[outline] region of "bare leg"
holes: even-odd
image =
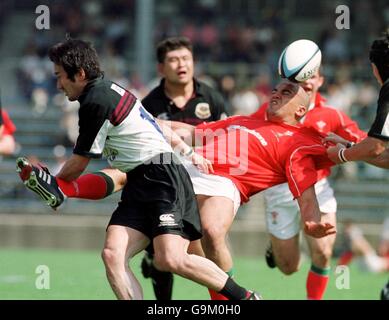
[[[122,189],[126,183],[127,181],[127,177],[125,173],[118,170],[118,169],[109,168],[105,168],[101,170],[99,170],[109,176],[112,180],[114,184],[114,188],[113,192],[116,192]]]
[[[299,233],[293,237],[289,239],[280,239],[270,234],[271,238],[272,249],[276,264],[280,271],[287,275],[297,272],[299,270],[300,262],[299,236],[299,235]]]
[[[153,242],[155,251],[154,259],[154,263],[157,268],[162,271],[169,271],[196,282],[216,291],[220,291],[224,286],[228,278],[227,274],[217,267],[217,265],[208,259],[195,255],[187,253],[189,241],[177,235],[169,234],[166,234],[155,237]]]
[[[336,237],[335,233],[334,235],[330,235],[322,238],[315,238],[307,236],[306,237],[310,251],[313,264],[317,267],[322,268],[328,268],[330,265],[333,249]],[[327,214],[322,214],[321,221],[330,223],[335,226],[336,224],[336,213],[325,213]]]
[[[145,248],[149,242],[149,239],[142,233],[133,229],[116,225],[112,225],[108,227],[105,244],[103,249],[102,256],[106,269],[107,277],[111,287],[118,299],[143,299],[143,294],[141,286],[130,269],[128,260]]]
[[[231,270],[233,263],[230,251],[227,244],[227,234],[230,228],[234,218],[234,211],[233,202],[229,199],[225,197],[208,196],[198,195],[197,200],[199,205],[200,215],[203,231],[203,237],[201,240],[202,246],[206,257],[214,262],[225,272]]]

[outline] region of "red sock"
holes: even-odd
[[[313,265],[312,265],[310,270],[308,274],[306,285],[307,295],[307,299],[310,300],[320,300],[322,299],[328,283],[329,277],[330,268],[324,268],[326,269],[319,268]]]
[[[228,300],[228,298],[227,298],[223,295],[211,289],[208,289],[211,299],[212,300]]]
[[[80,198],[85,199],[96,200],[104,198],[110,194],[109,190],[109,186],[105,177],[100,174],[91,173],[83,175],[76,179],[70,182],[65,181],[59,178],[55,178],[61,190],[67,197],[74,198]]]
[[[340,257],[337,263],[337,265],[348,265],[351,261],[353,258],[353,253],[350,251],[346,251],[348,252],[344,252]]]

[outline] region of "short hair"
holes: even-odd
[[[52,62],[63,67],[68,76],[68,78],[74,81],[74,76],[82,68],[85,72],[86,77],[88,80],[92,80],[103,75],[103,72],[101,71],[97,53],[95,49],[91,43],[82,40],[72,39],[67,39],[66,41],[56,44],[49,49],[49,57]]]
[[[156,52],[157,56],[157,60],[159,63],[163,63],[165,59],[168,52],[182,48],[186,48],[187,49],[193,54],[193,46],[191,42],[188,38],[184,37],[170,37],[160,42],[157,46],[157,50]]]
[[[389,77],[389,31],[386,31],[383,38],[375,40],[372,44],[370,51],[370,55],[369,57],[371,62],[375,64],[382,80],[384,83]]]

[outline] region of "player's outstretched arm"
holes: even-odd
[[[303,192],[299,198],[297,198],[300,209],[302,220],[304,227],[304,232],[308,235],[315,238],[319,238],[324,237],[328,235],[336,233],[335,226],[328,223],[324,223],[320,222],[321,218],[321,214],[317,200],[315,192],[314,186],[312,186]]]
[[[157,119],[157,121],[160,126],[165,137],[175,152],[180,154],[184,156],[194,164],[198,169],[206,173],[213,172],[212,163],[199,154],[195,153],[193,149],[188,142],[184,141],[176,132],[172,130],[171,125],[170,127],[171,122],[161,120]],[[189,126],[193,128],[192,132],[194,133],[194,126]],[[190,142],[193,138],[188,139]]]
[[[383,152],[377,157],[371,160],[367,161],[367,163],[371,164],[378,167],[386,169],[389,169],[389,149],[387,149]]]

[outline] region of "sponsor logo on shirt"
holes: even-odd
[[[200,119],[206,119],[210,117],[211,115],[210,105],[207,103],[202,102],[197,104],[195,110],[195,115]]]
[[[267,146],[268,144],[267,142],[259,132],[252,130],[248,129],[247,127],[236,125],[232,125],[228,127],[228,130],[232,129],[233,130],[242,130],[251,134],[255,136],[260,142],[263,146]]]
[[[279,138],[285,136],[289,136],[287,137],[293,136],[293,132],[289,131],[287,131],[283,133],[278,132],[274,132],[274,133],[278,139]]]

